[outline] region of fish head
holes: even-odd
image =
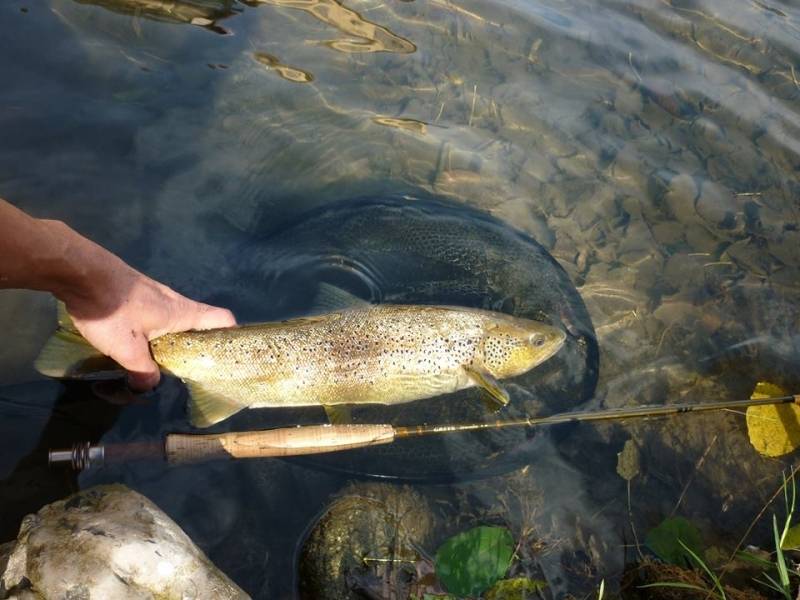
[[[513,377],[529,371],[555,355],[565,343],[566,335],[565,330],[537,321],[510,317],[507,319],[501,320],[487,327],[483,343],[483,358],[485,366],[495,377],[502,378]]]

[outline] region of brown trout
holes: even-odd
[[[182,379],[190,389],[190,420],[195,427],[206,427],[225,419],[244,408],[323,405],[327,409],[341,405],[371,403],[391,405],[428,398],[478,385],[500,407],[508,402],[508,395],[498,380],[523,374],[557,353],[566,340],[564,331],[540,322],[477,309],[421,305],[363,305],[335,312],[280,322],[256,324],[224,329],[167,334],[149,342],[154,359],[163,369]],[[36,364],[41,373],[52,376],[86,378],[92,367],[91,348],[61,320],[63,327],[43,350]],[[335,410],[328,412],[335,420]]]

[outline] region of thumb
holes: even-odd
[[[160,372],[158,366],[152,359],[147,341],[144,335],[140,333],[132,340],[123,346],[119,346],[109,355],[128,372],[128,384],[134,391],[147,391],[155,387],[160,379]]]
[[[201,303],[193,303],[191,309],[186,311],[182,316],[181,322],[178,326],[178,330],[190,330],[188,329],[200,330],[231,327],[236,325],[236,320],[232,312],[229,310]]]

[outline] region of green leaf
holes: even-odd
[[[784,590],[788,590],[789,582],[788,571],[786,565],[784,556],[781,549],[780,536],[778,532],[777,519],[773,514],[773,528],[776,551],[776,563],[781,584]]]
[[[479,526],[456,535],[445,542],[438,550],[435,557],[435,574],[450,592],[459,596],[477,596],[505,575],[510,565],[514,549],[513,539],[510,532],[504,527]]]
[[[681,540],[678,540],[681,546],[691,557],[706,573],[712,581],[719,594],[719,596],[722,600],[726,600],[725,592],[718,577],[713,572],[706,564],[702,558],[690,548]]]
[[[790,550],[800,548],[800,525],[796,525],[789,528],[786,533],[781,544],[781,549],[786,550]]]
[[[486,592],[485,596],[486,600],[524,600],[532,593],[544,590],[547,586],[547,582],[540,580],[535,580],[524,577],[517,577],[498,581]]]
[[[681,566],[692,566],[691,559],[691,552],[696,554],[699,558],[703,558],[702,542],[699,531],[693,524],[683,517],[676,517],[666,519],[646,535],[645,545],[659,557],[666,562]],[[686,548],[681,546],[682,541]],[[687,553],[687,549],[692,551]]]
[[[628,439],[625,443],[622,451],[618,453],[617,473],[626,481],[630,481],[638,475],[640,471],[640,460],[638,447],[632,439]]]

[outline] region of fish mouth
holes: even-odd
[[[565,344],[567,335],[566,332],[560,329],[556,329],[557,336],[556,340],[544,354],[540,356],[539,363],[540,364],[544,363],[560,351]]]

